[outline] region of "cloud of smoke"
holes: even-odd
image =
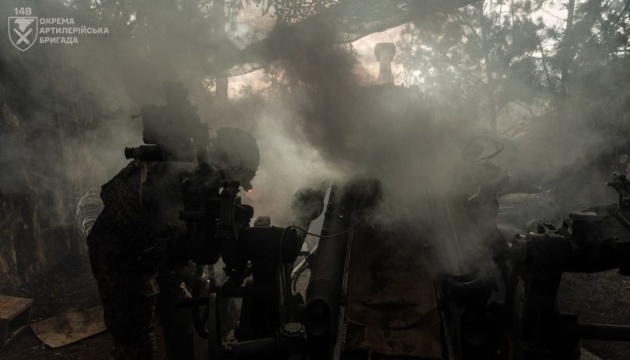
[[[473,125],[457,118],[444,120],[435,106],[420,92],[391,85],[365,87],[365,72],[347,48],[333,45],[334,28],[316,26],[305,28],[303,34],[291,33],[291,29],[275,29],[269,50],[296,54],[270,65],[280,70],[285,91],[270,98],[250,97],[236,101],[224,108],[217,108],[203,84],[203,77],[211,72],[213,56],[222,48],[212,41],[209,19],[201,15],[169,8],[162,4],[140,9],[137,17],[143,26],[117,22],[114,16],[109,24],[110,35],[98,38],[82,38],[80,44],[64,47],[37,45],[21,58],[9,48],[2,48],[6,61],[20,62],[29,74],[22,86],[34,97],[48,98],[54,105],[38,106],[38,114],[16,112],[24,133],[24,144],[30,145],[50,134],[60,134],[63,148],[57,158],[45,156],[27,161],[51,163],[63,168],[72,185],[73,197],[79,196],[89,189],[103,184],[125,165],[123,148],[141,144],[141,123],[128,118],[147,103],[164,104],[162,81],[183,81],[200,110],[199,114],[214,132],[222,126],[236,126],[251,132],[258,140],[261,153],[261,162],[252,193],[242,195],[255,206],[257,215],[270,215],[276,225],[290,222],[289,199],[298,188],[332,178],[373,177],[383,182],[384,199],[375,217],[386,223],[400,222],[417,225],[417,219],[429,213],[425,200],[428,196],[465,198],[475,193],[480,180],[477,176],[476,149],[469,133]],[[593,153],[601,153],[609,143],[608,133],[582,131],[564,141],[560,126],[522,143],[519,155],[504,163],[506,168],[519,172],[530,181],[542,173],[548,176],[579,165]],[[40,17],[74,17],[76,24],[94,24],[90,11],[48,4],[38,8]],[[0,155],[18,159],[21,155],[11,141],[3,141]],[[44,129],[55,131],[49,134],[37,129],[43,122],[49,122]],[[12,9],[12,3],[4,5],[2,16]],[[7,84],[2,93],[11,92],[14,84]],[[63,125],[57,126],[52,119],[56,116]],[[20,103],[4,95],[13,104]]]
[[[304,51],[283,63],[289,83],[293,88],[287,99],[299,115],[298,121],[305,138],[320,153],[324,160],[348,177],[372,177],[380,180],[384,188],[388,217],[412,224],[419,216],[420,204],[429,192],[444,195],[460,191],[451,180],[465,161],[466,136],[449,123],[439,123],[434,120],[430,108],[420,92],[391,85],[366,87],[360,85],[355,59],[345,48],[326,44],[322,46],[305,47]]]
[[[302,52],[276,64],[282,69],[284,88],[281,99],[293,122],[283,125],[306,140],[300,146],[304,148],[313,147],[327,166],[337,171],[337,178],[341,184],[353,178],[377,178],[382,186],[382,200],[371,212],[369,220],[380,229],[398,229],[438,247],[445,237],[461,244],[459,251],[468,262],[480,254],[472,250],[481,240],[463,205],[485,182],[496,187],[505,174],[491,165],[477,163],[484,149],[469,132],[472,126],[459,119],[445,119],[435,116],[436,109],[419,91],[392,85],[366,86],[362,83],[361,70],[352,53],[345,47],[332,45],[324,35],[314,44],[302,44]],[[437,250],[442,258],[453,263],[458,261],[448,254],[452,249],[442,247]]]

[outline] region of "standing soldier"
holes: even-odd
[[[191,296],[187,289],[192,251],[187,237],[185,224],[178,216],[184,207],[182,193],[184,179],[191,179],[196,164],[205,169],[222,169],[218,173],[249,188],[259,163],[258,147],[253,137],[244,131],[227,128],[219,129],[212,145],[212,153],[208,154],[209,140],[205,131],[208,126],[200,121],[195,109],[187,100],[187,92],[180,83],[165,83],[167,106],[148,105],[143,108],[144,140],[147,145],[125,151],[128,157],[136,158],[101,188],[101,196],[104,207],[87,238],[92,269],[98,284],[107,328],[113,336],[115,345],[114,359],[152,359],[155,351],[155,339],[151,326],[154,309],[158,313],[164,331],[166,352],[169,359],[194,360],[194,338],[192,315],[189,309],[178,309],[177,302]]]
[[[152,328],[153,311],[157,309],[164,332],[166,352],[169,359],[194,360],[194,338],[191,314],[188,309],[177,309],[176,302],[190,295],[184,282],[184,274],[189,262],[187,254],[175,248],[179,244],[183,244],[185,239],[185,225],[179,218],[179,212],[182,208],[181,182],[193,169],[194,159],[190,135],[195,127],[201,124],[195,108],[187,100],[188,93],[180,83],[165,83],[167,106],[148,105],[142,108],[145,144],[158,152],[149,156],[149,161],[137,157],[101,188],[101,197],[105,208],[96,220],[87,238],[92,269],[97,282],[104,310],[105,323],[115,342],[114,359],[152,359],[155,349],[155,340]]]

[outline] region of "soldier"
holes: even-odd
[[[154,308],[159,315],[164,330],[166,351],[169,359],[194,359],[194,336],[190,309],[178,309],[177,302],[191,296],[186,285],[192,278],[189,263],[194,250],[187,237],[185,224],[178,216],[183,207],[182,188],[185,178],[189,184],[195,170],[206,169],[200,173],[224,174],[228,180],[239,181],[247,190],[259,164],[259,152],[255,139],[243,130],[224,128],[219,129],[211,147],[213,152],[208,154],[209,140],[204,131],[208,125],[201,123],[194,107],[187,100],[188,93],[180,83],[165,83],[166,106],[145,105],[142,111],[144,126],[143,138],[147,146],[125,150],[126,156],[136,158],[101,188],[101,196],[104,207],[87,238],[92,269],[98,284],[107,328],[112,334],[115,344],[114,359],[152,359],[156,343],[151,327]],[[213,241],[214,233],[200,241]],[[202,264],[212,263],[204,257]],[[141,161],[143,156],[152,161]]]
[[[177,163],[157,162],[146,163],[134,160],[102,187],[101,196],[104,206],[102,213],[97,219],[87,239],[92,269],[98,284],[107,328],[111,333],[115,342],[114,359],[152,359],[155,348],[155,339],[151,326],[156,303],[156,295],[161,292],[158,302],[158,311],[164,331],[167,354],[170,359],[194,359],[192,319],[189,311],[176,310],[174,301],[190,296],[180,275],[188,262],[185,258],[175,259],[172,269],[158,270],[155,250],[158,244],[176,243],[183,239],[185,229],[178,216],[182,201],[180,191],[181,176],[185,173]]]

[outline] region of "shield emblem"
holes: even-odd
[[[18,49],[21,51],[25,51],[31,47],[36,41],[38,32],[38,17],[9,17],[8,26],[8,32],[11,43]]]

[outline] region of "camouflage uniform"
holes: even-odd
[[[92,270],[98,285],[104,311],[105,323],[115,342],[114,359],[152,359],[155,347],[155,340],[151,326],[160,282],[163,301],[161,317],[166,337],[176,334],[186,338],[174,344],[166,339],[168,353],[179,352],[178,359],[192,358],[192,329],[189,311],[184,314],[188,317],[180,321],[173,302],[189,295],[181,280],[174,271],[158,271],[157,265],[149,250],[159,238],[171,238],[175,244],[184,234],[183,224],[178,218],[178,212],[181,208],[180,182],[179,175],[168,163],[142,163],[134,161],[124,168],[110,181],[103,186],[101,192],[104,207],[87,238]],[[178,347],[187,349],[173,349]]]

